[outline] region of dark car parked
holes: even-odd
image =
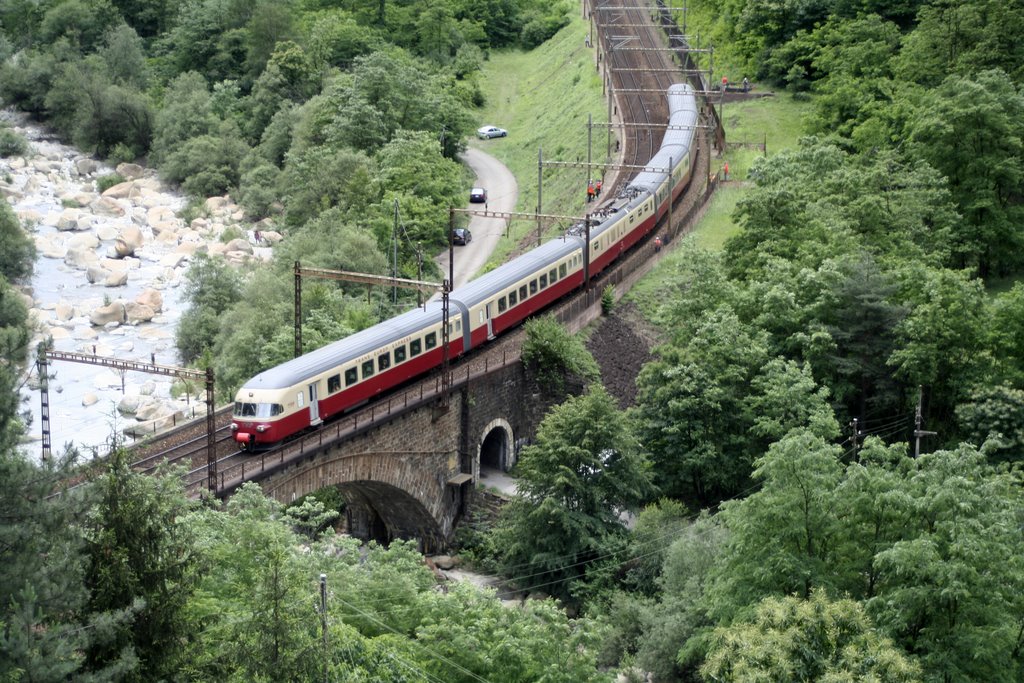
[[[457,228],[452,231],[452,240],[455,245],[465,245],[472,241],[472,237],[471,233],[468,229],[462,228]]]
[[[487,192],[485,188],[479,187],[473,187],[470,192],[470,203],[485,203],[487,200]]]

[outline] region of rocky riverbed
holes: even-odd
[[[51,139],[44,130],[8,111],[0,115],[30,142],[31,151],[23,157],[0,158],[0,193],[10,204],[37,246],[37,261],[30,286],[23,288],[35,331],[32,348],[48,337],[54,349],[164,365],[180,365],[174,344],[175,327],[183,309],[181,289],[189,262],[199,253],[213,254],[239,265],[267,257],[280,235],[267,225],[251,226],[238,206],[225,197],[208,198],[188,223],[181,217],[187,200],[160,181],[153,171],[131,163],[112,167]],[[103,451],[115,435],[135,438],[181,420],[193,410],[203,412],[204,386],[195,386],[191,398],[171,399],[171,378],[134,372],[121,374],[100,366],[59,361],[50,365],[50,404],[51,440],[55,450],[71,442],[86,453]],[[32,414],[30,453],[37,450],[41,432],[38,381],[33,367],[23,386],[24,409]],[[116,172],[124,180],[98,193],[97,179]],[[253,227],[261,230],[261,245],[254,244]]]

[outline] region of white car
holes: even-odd
[[[482,127],[477,130],[477,136],[482,139],[488,139],[498,137],[507,137],[507,130],[493,126],[488,125]]]

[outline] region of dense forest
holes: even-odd
[[[1024,110],[1021,1],[691,0],[686,20],[716,45],[716,63],[805,100],[812,113],[801,144],[755,161],[734,217],[741,230],[717,252],[683,241],[658,269],[658,296],[635,296],[664,341],[639,376],[637,406],[620,410],[580,341],[546,318],[529,323],[524,360],[542,383],[576,374],[590,388],[551,411],[518,464],[519,491],[493,528],[463,531],[462,557],[524,589],[553,596],[509,610],[491,594],[463,585],[442,592],[409,544],[362,548],[331,530],[340,503],[330,491],[285,509],[248,487],[223,506],[190,503],[174,477],[143,478],[114,453],[103,477],[57,496],[76,455],[38,466],[19,456],[18,384],[28,345],[27,312],[15,288],[32,271],[33,243],[5,202],[0,211],[0,681],[120,680],[583,681],[652,675],[656,681],[1019,681],[1024,675],[1024,506],[1020,465],[1024,452],[1024,232],[1022,204]],[[444,241],[448,206],[466,186],[456,156],[485,97],[478,72],[491,50],[534,48],[568,25],[577,6],[528,0],[405,2],[206,0],[7,0],[0,9],[0,98],[44,120],[70,142],[113,161],[143,159],[196,198],[231,192],[254,219],[268,218],[286,234],[271,267],[242,274],[213,259],[198,259],[187,277],[190,307],[177,336],[184,362],[212,363],[225,389],[291,354],[288,267],[299,256],[310,265],[385,273],[395,199],[403,206],[405,228],[424,246]],[[313,289],[304,308],[310,349],[373,323],[391,309],[341,285]],[[0,155],[25,155],[25,142],[0,128]],[[930,436],[916,458],[911,447],[917,405]],[[414,277],[416,253],[408,250],[399,267]]]

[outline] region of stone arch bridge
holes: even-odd
[[[549,408],[561,399],[542,392],[519,360],[518,348],[511,358],[499,349],[484,362],[469,363],[474,370],[456,369],[446,408],[438,384],[430,379],[376,404],[373,408],[326,425],[285,446],[266,453],[248,456],[218,473],[218,495],[228,496],[247,481],[256,481],[266,494],[286,504],[325,487],[336,486],[346,501],[347,523],[353,536],[384,541],[396,538],[418,538],[424,551],[441,549],[451,541],[455,524],[465,512],[482,465],[507,471],[517,460],[517,445],[529,440]]]

